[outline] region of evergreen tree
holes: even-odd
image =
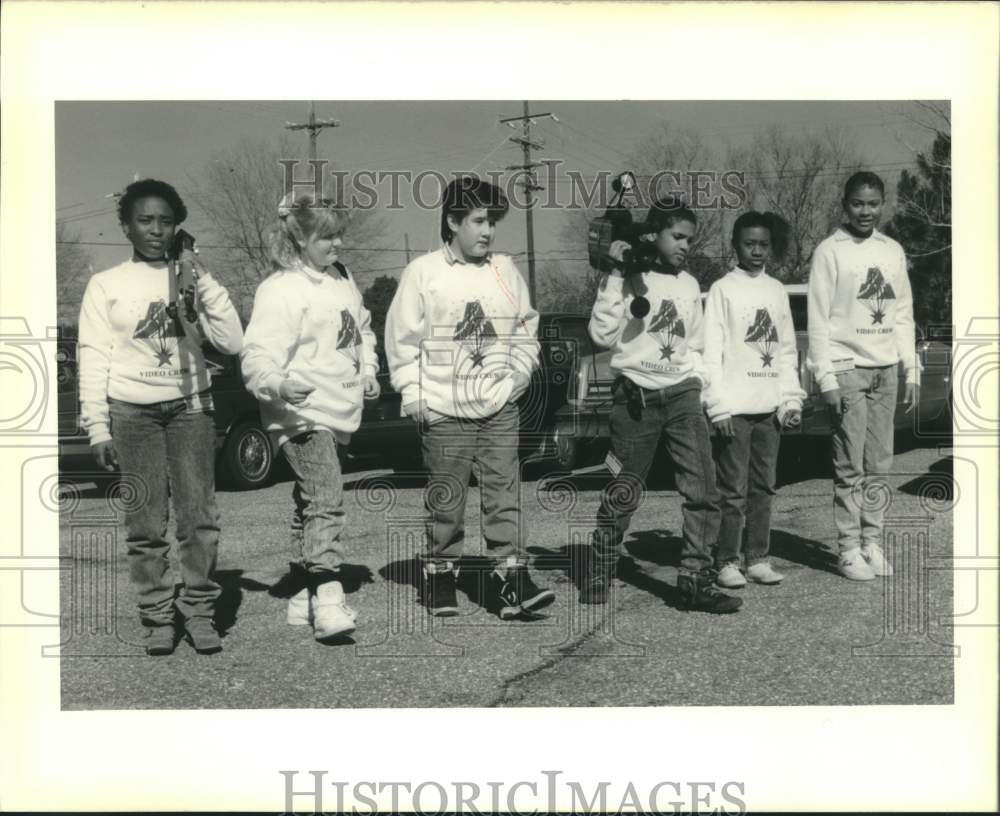
[[[922,153],[917,156],[917,172],[902,171],[897,189],[897,209],[885,232],[902,244],[907,255],[911,285],[913,291],[915,320],[926,332],[930,327],[951,325],[952,293],[951,268],[951,141],[949,133],[938,132],[929,154]]]

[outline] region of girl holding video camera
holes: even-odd
[[[146,631],[146,652],[153,656],[173,653],[177,640],[174,622],[174,583],[170,573],[167,538],[168,500],[172,500],[176,519],[176,535],[183,585],[175,604],[194,649],[205,654],[221,650],[221,641],[212,621],[220,587],[212,578],[217,556],[219,521],[214,492],[215,432],[209,374],[202,350],[203,338],[224,354],[236,354],[242,346],[242,326],[226,290],[201,267],[191,250],[175,248],[176,229],[187,217],[187,209],[174,187],[161,181],[146,179],[130,184],[118,200],[119,222],[133,249],[129,260],[91,277],[83,299],[79,324],[81,420],[100,468],[110,471],[119,465],[129,500],[125,515],[130,575],[137,589],[140,619]],[[193,291],[184,291],[174,271],[177,263],[194,277]]]
[[[684,269],[696,228],[696,214],[675,199],[662,199],[654,203],[640,232],[655,250],[636,272],[626,275],[624,269],[629,243],[616,240],[609,249],[615,267],[602,281],[588,328],[595,343],[612,350],[611,369],[616,376],[610,420],[611,449],[606,463],[615,477],[603,493],[587,571],[581,586],[581,603],[607,604],[622,540],[645,489],[645,481],[660,441],[674,462],[677,486],[683,498],[683,544],[677,587],[685,607],[711,613],[736,612],[742,601],[716,589],[712,550],[719,530],[720,516],[708,425],[700,401],[706,378],[701,360],[703,315],[698,282]]]

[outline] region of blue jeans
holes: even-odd
[[[525,549],[520,533],[519,480],[519,411],[516,403],[507,403],[497,414],[481,419],[442,419],[422,428],[422,445],[424,462],[429,474],[424,501],[428,512],[427,533],[427,549],[421,559],[439,564],[460,559],[464,550],[464,519],[469,481],[474,463],[478,463],[481,496],[482,530],[488,557],[498,564],[513,555],[523,562]]]
[[[343,563],[344,555],[340,540],[344,525],[343,494],[343,482],[334,434],[327,430],[314,430],[292,437],[281,448],[294,474],[295,482],[292,492],[293,502],[293,516],[291,526],[291,538],[294,555],[305,570],[313,575],[333,572]]]
[[[864,545],[881,544],[883,514],[888,501],[889,489],[884,477],[890,470],[893,457],[894,423],[898,383],[897,367],[893,365],[879,368],[856,368],[836,375],[844,409],[839,425],[835,423],[832,444],[834,480],[834,515],[838,538],[838,549],[842,552]]]
[[[780,427],[775,412],[760,414],[731,416],[735,436],[729,437],[717,435],[712,439],[717,471],[717,481],[721,499],[721,522],[716,563],[720,568],[727,563],[738,562],[745,534],[745,560],[748,567],[768,557],[772,502],[775,492],[777,460],[780,443]]]
[[[173,503],[176,520],[176,534],[183,585],[175,605],[185,619],[212,616],[221,588],[211,579],[216,565],[219,534],[219,520],[214,491],[215,429],[209,402],[203,402],[204,394],[142,406],[109,398],[111,432],[124,486],[126,536],[131,580],[137,589],[140,618],[148,625],[163,625],[173,621],[174,583],[170,574],[169,545],[166,539],[169,502]]]
[[[674,465],[677,488],[683,498],[681,570],[687,573],[698,573],[710,570],[714,564],[712,554],[720,528],[719,501],[708,426],[700,401],[701,390],[699,381],[692,378],[658,392],[645,392],[645,406],[629,405],[624,378],[620,377],[615,383],[610,421],[611,452],[621,465],[621,470],[603,491],[597,518],[598,525],[592,538],[595,555],[599,560],[610,561],[615,559],[632,517],[644,494],[646,477],[661,439]]]

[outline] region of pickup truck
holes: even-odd
[[[595,346],[588,336],[577,345],[567,403],[556,412],[554,437],[557,465],[567,470],[601,461],[607,452],[610,438],[609,418],[612,404],[611,393],[614,378],[610,371],[611,351]],[[908,430],[943,440],[951,431],[951,339],[945,335],[925,338],[918,331],[917,354],[923,366],[919,405],[916,413],[907,414],[903,403],[904,389],[900,388],[895,421],[897,431]],[[800,429],[785,433],[796,436],[817,438],[831,435],[831,425],[816,383],[806,366],[807,326],[807,284],[786,284],[796,336],[800,382],[807,395],[803,405],[803,421]]]

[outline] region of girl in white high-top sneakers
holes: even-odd
[[[840,572],[845,578],[862,581],[892,575],[892,568],[881,547],[882,537],[884,476],[892,465],[899,366],[901,362],[905,380],[904,402],[909,413],[918,402],[919,363],[916,357],[912,298],[905,255],[899,243],[875,229],[884,205],[884,183],[878,175],[860,171],[847,180],[842,204],[846,222],[816,248],[813,255],[808,294],[809,365],[819,386],[833,426],[834,518],[837,530]]]
[[[739,566],[745,527],[744,557],[747,577],[760,584],[777,584],[785,577],[774,569],[768,560],[772,501],[775,494],[777,460],[782,429],[800,425],[803,393],[799,383],[796,340],[788,296],[781,282],[767,274],[766,268],[772,257],[783,252],[788,225],[773,213],[747,212],[736,220],[731,237],[738,264],[712,286],[706,300],[703,360],[710,384],[702,395],[714,430],[713,448],[721,506],[721,523],[716,555],[720,587],[741,588],[747,583]]]
[[[500,189],[469,175],[451,182],[445,190],[441,220],[442,248],[414,260],[404,271],[386,320],[386,348],[393,384],[402,394],[404,412],[420,424],[424,461],[430,476],[425,498],[429,514],[426,551],[419,554],[424,573],[423,602],[430,615],[447,616],[458,614],[455,579],[464,549],[464,518],[468,485],[474,462],[478,464],[486,555],[495,567],[490,572],[488,602],[501,619],[514,618],[553,602],[554,592],[536,586],[528,573],[519,498],[519,424],[518,397],[525,392],[539,357],[538,317],[522,277],[508,256],[490,252],[497,224],[509,207]]]
[[[292,543],[305,573],[307,586],[289,600],[288,624],[312,624],[316,640],[324,641],[353,633],[357,614],[346,605],[339,570],[345,555],[339,539],[344,525],[342,476],[336,449],[360,426],[364,399],[378,397],[376,342],[359,290],[337,255],[347,215],[328,201],[289,193],[279,205],[279,222],[270,247],[275,270],[258,288],[241,358],[246,387],[260,400],[262,420],[275,445],[282,450],[294,474]]]

